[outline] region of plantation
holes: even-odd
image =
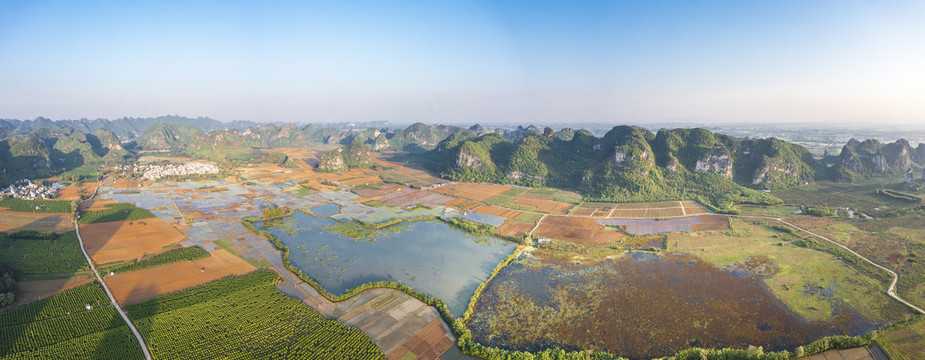
[[[108,222],[124,220],[131,221],[155,217],[149,211],[130,204],[110,204],[106,210],[95,211],[91,211],[81,215],[78,223],[83,224],[87,224]]]
[[[199,247],[186,247],[172,250],[135,262],[124,264],[102,269],[105,272],[127,272],[182,261],[190,261],[203,258],[210,256],[208,252]]]
[[[0,200],[0,208],[7,208],[11,211],[41,213],[71,213],[71,204],[69,201],[61,200],[27,200],[11,198],[9,199]]]
[[[259,271],[245,276],[225,278],[209,284],[167,295],[127,307],[129,315],[147,342],[154,357],[176,359],[210,359],[215,358],[272,359],[378,359],[383,356],[374,343],[359,330],[325,318],[308,306],[279,292],[274,286],[280,279],[274,272]]]
[[[48,298],[5,313],[0,314],[0,359],[32,359],[53,357],[63,359],[137,359],[143,357],[139,346],[127,326],[111,305],[98,284],[92,283],[60,293]],[[85,306],[91,305],[90,310]]]
[[[74,231],[56,235],[52,233],[35,233],[36,236],[22,236],[25,238],[18,238],[19,233],[8,235],[0,232],[0,263],[6,263],[24,274],[50,274],[83,271],[89,268],[80,250],[76,235]],[[49,236],[37,236],[42,234]]]

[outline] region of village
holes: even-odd
[[[147,180],[155,180],[169,176],[179,176],[197,174],[214,174],[219,173],[218,167],[212,164],[202,163],[186,163],[188,164],[148,165],[135,165],[132,169],[136,172],[143,172],[143,178]]]
[[[35,184],[30,179],[22,179],[0,191],[0,198],[10,197],[20,199],[30,200],[39,199],[49,199],[56,198],[59,186],[47,186]]]

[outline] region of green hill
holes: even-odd
[[[573,131],[564,137],[546,129],[543,134],[527,128],[519,132],[522,136],[513,142],[498,134],[489,134],[476,137],[457,134],[448,137],[429,153],[429,167],[444,177],[454,180],[505,183],[529,186],[553,186],[581,191],[589,199],[615,201],[642,201],[684,199],[696,199],[719,210],[729,211],[735,203],[773,204],[780,200],[759,190],[784,188],[825,175],[824,167],[816,162],[804,147],[775,139],[741,140],[700,129],[661,130],[657,133],[634,126],[616,126],[599,139],[585,130]]]

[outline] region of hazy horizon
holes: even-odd
[[[177,113],[229,121],[319,123],[385,121],[400,124],[416,122],[458,124],[618,124],[687,123],[704,124],[772,123],[850,126],[917,125],[925,122],[925,43],[919,37],[925,32],[925,3],[826,1],[656,3],[652,2],[463,2],[417,3],[396,1],[347,3],[167,2],[132,4],[113,2],[52,2],[0,3],[0,83],[0,118],[27,120],[41,116],[52,119],[151,117]]]

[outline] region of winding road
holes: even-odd
[[[895,291],[895,286],[898,281],[898,274],[895,272],[885,267],[878,264],[843,245],[826,237],[802,228],[785,220],[782,218],[778,218],[762,216],[728,215],[729,217],[752,218],[770,220],[775,220],[796,229],[809,234],[815,237],[822,239],[842,248],[843,249],[878,268],[890,273],[892,277],[892,281],[887,291],[887,295],[902,303],[921,314],[925,314],[925,310],[922,309],[899,297]]]

